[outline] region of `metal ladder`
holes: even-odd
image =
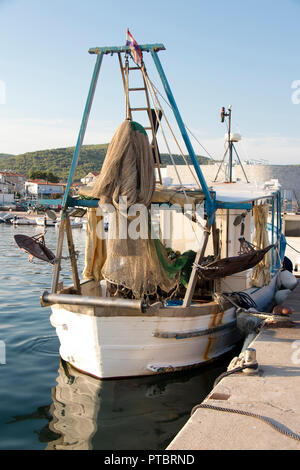
[[[162,180],[160,168],[160,157],[156,139],[156,134],[159,124],[158,120],[156,118],[156,114],[151,108],[148,89],[145,79],[146,70],[140,67],[136,66],[129,67],[128,60],[125,56],[125,67],[123,64],[120,52],[118,54],[119,61],[121,72],[122,78],[126,99],[126,116],[132,120],[132,113],[142,111],[147,113],[149,121],[149,126],[144,127],[146,131],[151,131],[152,139],[151,147],[154,158],[155,164],[155,168],[157,169],[158,179],[157,183],[162,184]],[[142,90],[145,94],[146,102],[147,106],[143,107],[131,107],[129,97],[129,93],[134,92],[141,92]],[[142,74],[143,81],[144,87],[129,87],[129,71],[133,70],[139,70]],[[162,114],[161,110],[158,110],[160,120]]]

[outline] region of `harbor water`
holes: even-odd
[[[209,365],[180,373],[129,379],[101,381],[76,371],[59,358],[59,344],[55,331],[49,322],[50,308],[41,308],[39,298],[43,290],[50,290],[52,265],[39,261],[29,262],[27,254],[19,249],[14,240],[14,235],[18,233],[32,236],[41,232],[44,228],[32,226],[15,227],[0,223],[0,342],[2,349],[0,369],[0,449],[44,449],[157,450],[165,449],[189,418],[191,409],[203,400],[212,388],[215,378],[225,370],[231,358],[236,352]],[[73,229],[75,248],[80,251],[79,263],[80,273],[83,269],[85,236],[85,230]],[[49,227],[45,236],[47,246],[55,252],[57,232],[55,228]],[[65,259],[61,276],[65,285],[73,283],[69,261]]]

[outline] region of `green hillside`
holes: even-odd
[[[3,153],[0,153],[0,161],[4,159],[6,159],[14,156],[15,155]]]
[[[65,148],[53,149],[31,152],[6,158],[0,158],[0,170],[7,169],[21,173],[28,176],[30,170],[37,171],[49,171],[62,179],[67,179],[74,151],[74,147],[69,147]],[[82,147],[81,153],[76,172],[75,178],[77,181],[91,171],[99,172],[106,154],[108,144],[99,144],[97,145],[86,145]],[[161,154],[162,166],[172,163],[171,162],[169,155]],[[207,164],[211,162],[207,157],[197,156],[198,160],[200,164]],[[175,154],[174,159],[177,164],[184,164],[183,160],[181,156]]]

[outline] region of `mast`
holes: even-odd
[[[225,111],[225,107],[222,107],[221,112],[221,120],[222,124],[225,120],[225,117],[228,117],[228,129],[227,138],[228,144],[225,151],[222,161],[219,167],[216,175],[214,181],[217,181],[218,176],[221,168],[225,160],[226,156],[228,152],[228,157],[229,161],[228,164],[229,170],[226,174],[226,182],[233,183],[233,150],[239,163],[242,169],[246,182],[249,183],[248,179],[241,161],[235,146],[234,147],[234,142],[238,142],[242,137],[238,134],[231,134],[232,120],[232,105],[229,105],[227,114]],[[226,133],[225,136],[226,139]]]
[[[124,70],[120,60],[120,54],[123,53],[127,54],[131,52],[129,46],[122,46],[118,47],[98,47],[89,49],[89,53],[97,56],[96,62],[84,111],[76,145],[72,160],[67,184],[63,202],[63,207],[56,255],[57,261],[53,269],[53,273],[51,293],[56,295],[58,287],[63,244],[65,230],[68,236],[68,243],[72,265],[74,282],[79,291],[78,278],[78,274],[74,252],[73,242],[71,238],[71,231],[69,230],[68,209],[72,207],[98,207],[98,201],[94,200],[79,200],[72,197],[70,193],[86,130],[102,62],[103,56],[117,54],[120,62],[123,82],[127,91],[128,85],[123,74]],[[142,52],[150,52],[166,93],[175,118],[184,141],[205,197],[206,209],[208,217],[206,229],[205,240],[202,249],[197,254],[197,261],[201,261],[205,251],[211,226],[215,223],[215,213],[217,206],[209,188],[208,187],[182,119],[169,84],[158,56],[157,52],[165,49],[164,44],[146,44],[138,46]],[[193,273],[191,277],[184,304],[189,306],[194,291],[196,278],[196,269],[194,268]],[[127,109],[130,108],[128,97],[126,97]],[[142,71],[142,67],[137,66],[136,68]],[[153,130],[153,121],[150,128]],[[153,139],[155,140],[155,131]]]
[[[229,155],[229,182],[232,182],[232,149],[233,143],[231,139],[231,115],[232,107],[230,104],[228,108],[228,114],[227,112],[228,118],[228,137]]]

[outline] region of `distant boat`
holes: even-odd
[[[36,220],[36,224],[40,226],[45,226],[49,227],[53,226],[52,227],[56,225],[56,221],[43,217],[38,217],[34,220]]]
[[[71,228],[81,228],[83,227],[83,223],[80,217],[75,217],[74,219],[70,218],[70,222]],[[58,228],[59,228],[60,223],[60,219],[57,219],[57,224],[54,225]]]
[[[13,225],[37,225],[36,219],[32,218],[22,217],[17,216],[13,216],[10,220]]]
[[[87,219],[83,219],[82,222],[82,228],[83,230],[87,230]],[[104,228],[105,232],[107,232],[109,227],[109,221],[105,219],[104,222]]]
[[[6,212],[2,212],[1,214],[0,212],[0,223],[10,223],[10,219],[14,217],[12,214],[7,214]]]
[[[10,213],[6,214],[3,218],[3,219],[6,224],[10,224],[11,222],[14,217],[14,215]]]

